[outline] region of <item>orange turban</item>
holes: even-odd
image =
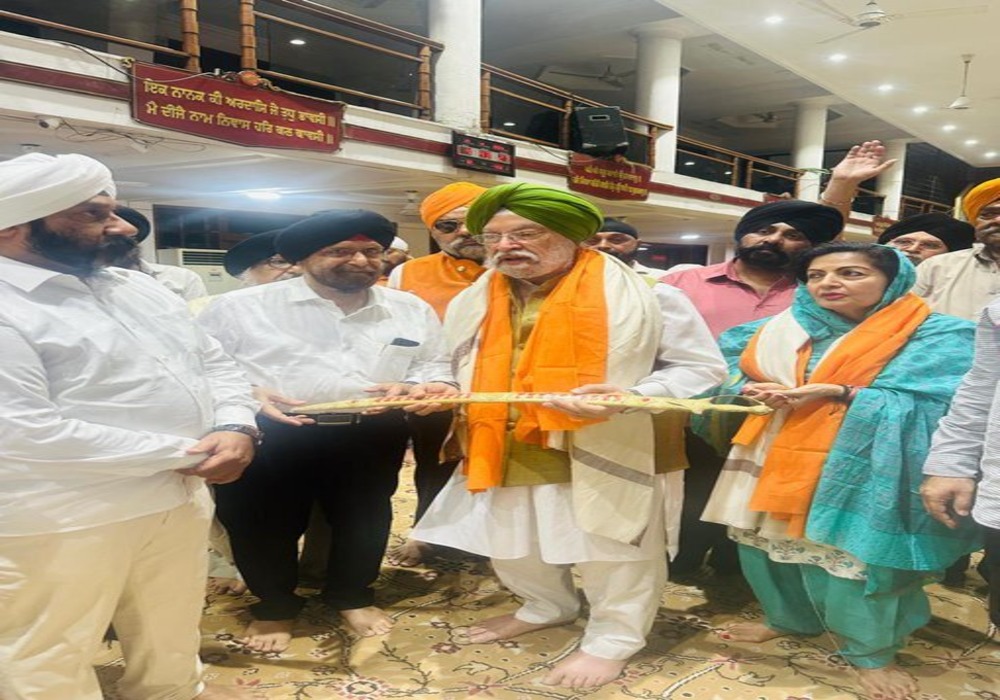
[[[965,216],[970,223],[975,224],[976,219],[980,210],[984,207],[1000,198],[1000,177],[983,182],[972,189],[962,198],[962,205]]]
[[[422,202],[419,209],[420,217],[428,229],[432,228],[434,223],[447,213],[457,208],[469,205],[482,193],[486,191],[484,187],[468,182],[454,182],[440,189],[427,196]]]

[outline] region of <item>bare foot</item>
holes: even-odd
[[[244,636],[238,640],[248,648],[253,651],[269,653],[283,652],[289,647],[294,620],[253,620],[247,626]]]
[[[530,632],[542,629],[569,624],[572,620],[561,621],[550,623],[528,623],[517,618],[512,614],[486,619],[467,629],[466,634],[469,643],[479,644],[505,640]]]
[[[600,658],[578,650],[556,665],[545,677],[542,682],[547,685],[558,686],[580,690],[604,685],[618,678],[628,661]]]
[[[858,668],[860,684],[865,694],[876,700],[906,700],[915,696],[919,689],[916,681],[912,676],[895,665],[890,665],[885,667],[873,669]]]
[[[207,583],[207,591],[209,594],[224,595],[241,595],[247,592],[247,585],[241,580],[236,578],[218,577],[209,577]]]
[[[359,636],[368,637],[387,634],[396,622],[382,610],[373,606],[369,606],[361,608],[339,611],[342,617],[349,627]]]
[[[414,567],[420,565],[423,561],[425,555],[429,548],[428,544],[411,539],[407,539],[405,543],[389,552],[387,556],[387,560],[391,565],[403,567]]]
[[[736,623],[728,626],[718,633],[719,637],[727,641],[748,642],[760,643],[786,635],[785,633],[774,630],[762,623]]]
[[[206,685],[203,691],[192,700],[249,700],[260,697],[252,691],[248,689],[232,688],[228,688],[216,685]]]

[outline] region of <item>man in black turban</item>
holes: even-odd
[[[898,248],[916,265],[929,258],[945,253],[971,248],[975,240],[975,228],[970,224],[956,219],[946,214],[935,212],[915,215],[902,220],[887,228],[878,238],[878,243]]]
[[[361,210],[321,211],[284,229],[275,239],[275,252],[300,267],[302,277],[239,289],[216,297],[201,314],[198,320],[247,373],[262,405],[257,421],[267,437],[238,487],[221,486],[216,490],[217,514],[229,534],[235,560],[257,602],[250,609],[252,619],[242,640],[252,651],[281,652],[288,647],[295,619],[306,601],[295,592],[299,574],[297,546],[314,503],[320,507],[333,532],[320,599],[342,615],[347,625],[360,637],[387,634],[394,621],[376,605],[372,585],[378,576],[391,525],[391,499],[409,436],[402,412],[295,414],[297,406],[417,392],[438,394],[455,393],[437,314],[425,301],[407,292],[377,286],[384,252],[394,238],[393,224],[377,213]]]
[[[247,286],[251,286],[289,279],[298,275],[298,267],[276,252],[275,242],[282,229],[277,229],[249,236],[229,249],[224,256],[223,264],[228,274],[239,279]]]

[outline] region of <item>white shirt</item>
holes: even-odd
[[[187,301],[207,296],[208,292],[205,283],[197,273],[183,267],[149,262],[140,259],[140,271],[152,277],[168,289]]]
[[[377,383],[408,381],[453,381],[439,321],[431,306],[411,293],[376,286],[371,288],[366,306],[345,315],[334,302],[320,297],[307,284],[303,277],[225,293],[217,297],[197,319],[245,369],[251,383],[308,403],[319,403],[372,396],[363,390]]]
[[[983,254],[983,244],[975,244],[972,248],[934,256],[922,262],[917,268],[917,279],[912,291],[926,300],[932,311],[953,315],[973,321],[978,321],[984,307],[1000,295],[1000,264]]]
[[[1000,352],[1000,299],[990,304],[981,314],[976,336],[975,358],[971,371],[965,376],[954,397],[948,414],[940,420],[923,471],[925,475],[972,478],[979,480],[972,516],[981,525],[1000,530],[1000,364],[996,361]]]
[[[703,392],[722,382],[726,375],[726,367],[720,351],[707,325],[694,305],[683,291],[662,283],[656,283],[652,288],[660,307],[664,319],[663,332],[654,372],[640,381],[632,390],[648,396],[686,398]]]
[[[61,532],[127,520],[177,507],[189,498],[183,477],[173,470],[193,466],[205,458],[184,453],[215,425],[233,423],[253,425],[256,406],[245,377],[220,347],[195,325],[182,301],[142,273],[107,268],[87,280],[0,257],[0,535],[25,535]]]

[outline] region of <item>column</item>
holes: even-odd
[[[902,208],[901,200],[905,175],[907,146],[911,139],[902,138],[890,140],[885,143],[887,160],[895,159],[899,161],[891,168],[878,177],[876,188],[879,194],[884,196],[883,201],[882,216],[898,219]]]
[[[659,134],[655,143],[655,170],[662,172],[674,173],[676,156],[681,70],[682,35],[671,27],[649,25],[637,29],[636,100],[636,114],[672,126],[674,130]]]
[[[799,181],[798,199],[815,202],[819,199],[824,156],[827,119],[827,109],[831,100],[829,96],[802,100],[795,103],[797,111],[792,156],[792,167],[806,170]]]
[[[481,25],[481,0],[430,0],[428,10],[430,38],[444,44],[444,50],[437,56],[433,78],[434,121],[461,131],[480,131],[480,99],[481,47],[482,36]]]

